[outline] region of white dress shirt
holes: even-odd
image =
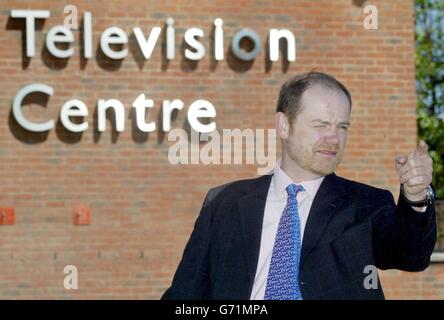
[[[272,253],[279,222],[284,209],[287,203],[287,194],[286,187],[290,184],[295,183],[280,167],[280,161],[278,161],[274,170],[267,196],[264,213],[263,224],[261,236],[260,250],[258,264],[250,300],[263,300],[264,298]],[[302,185],[305,190],[297,194],[298,208],[301,230],[301,246],[303,238],[304,231],[313,200],[324,178],[322,177],[308,181],[304,181],[297,183]]]

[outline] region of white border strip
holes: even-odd
[[[432,252],[431,258],[431,262],[444,262],[444,252],[434,252],[433,254]]]

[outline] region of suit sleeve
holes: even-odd
[[[210,190],[205,199],[199,215],[194,225],[194,229],[186,246],[180,263],[173,279],[171,287],[166,290],[161,299],[166,300],[195,299],[209,299],[211,291],[210,280],[209,255],[212,213],[211,199],[212,197],[212,190]]]
[[[428,206],[426,212],[417,212],[400,196],[396,206],[393,197],[389,191],[385,191],[383,196],[385,205],[376,213],[373,219],[373,224],[375,255],[377,263],[377,267],[383,270],[388,269],[398,269],[406,271],[422,271],[428,267],[430,262],[430,257],[434,248],[437,236],[435,209],[434,203]]]

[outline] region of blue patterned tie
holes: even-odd
[[[264,299],[267,300],[302,300],[299,284],[299,267],[301,247],[301,237],[300,222],[296,197],[298,192],[305,191],[301,185],[291,184],[286,188],[288,195],[287,204],[281,216],[275,241],[273,249],[269,272],[267,282]]]

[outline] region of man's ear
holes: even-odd
[[[280,138],[284,140],[287,139],[290,133],[290,129],[289,122],[286,115],[285,114],[281,112],[277,112],[276,115],[276,129],[278,134]]]

